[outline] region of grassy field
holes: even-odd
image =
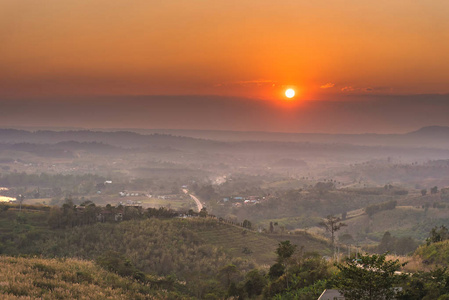
[[[108,204],[117,205],[121,202],[125,204],[129,201],[141,202],[143,208],[147,208],[152,207],[158,208],[162,207],[169,208],[176,210],[185,211],[192,209],[196,210],[196,205],[194,201],[187,195],[179,195],[178,197],[170,199],[164,199],[152,197],[142,196],[125,197],[121,197],[117,195],[103,195],[93,194],[93,195],[85,197],[93,202],[97,205],[104,206]],[[39,198],[37,199],[26,199],[23,204],[37,204],[48,205],[52,203],[52,198]],[[63,199],[57,203],[60,205],[63,203]],[[0,197],[0,203],[2,200],[1,195]]]
[[[253,260],[257,263],[263,265],[268,265],[274,263],[276,256],[275,252],[277,245],[277,241],[255,232],[243,228],[225,224],[218,224],[214,227],[204,227],[197,230],[198,235],[207,243],[225,249],[231,256],[246,257]]]
[[[178,197],[170,199],[166,199],[151,197],[143,196],[125,197],[121,197],[117,195],[96,195],[90,198],[96,205],[100,205],[104,206],[107,204],[116,205],[121,202],[125,204],[128,201],[141,202],[143,208],[147,208],[152,207],[158,208],[162,207],[174,209],[174,210],[187,211],[190,209],[196,209],[195,203],[189,196],[185,195],[178,195]]]
[[[104,270],[90,261],[85,261],[74,259],[52,259],[30,258],[16,258],[0,256],[0,298],[5,299],[126,299],[164,299],[164,293],[152,290],[150,286],[141,284],[130,279],[121,277],[113,273]]]
[[[419,257],[424,261],[425,261],[429,264],[434,264],[438,266],[447,266],[449,262],[449,240],[435,243],[428,245],[422,245],[415,251],[415,255]]]
[[[265,234],[252,231],[239,227],[226,224],[218,224],[214,227],[201,228],[197,230],[198,235],[207,243],[223,248],[233,256],[250,258],[260,265],[270,265],[274,263],[276,258],[275,251],[280,241],[290,240],[292,243],[297,245],[299,249],[303,246],[303,251],[316,251],[327,256],[330,252],[330,247],[328,243],[309,234],[304,233],[300,234]]]
[[[270,219],[264,220],[256,224],[268,229],[270,225],[270,221],[278,225],[274,225],[274,231],[280,233],[283,227],[285,232],[298,228],[308,228],[316,226],[323,219],[316,217],[306,217],[302,216],[298,217],[290,217],[274,219]]]
[[[157,208],[162,207],[169,208],[182,211],[189,211],[187,210],[192,209],[196,210],[196,205],[194,201],[188,196],[184,198],[185,194],[176,199],[171,199],[149,198],[142,200],[142,203],[143,207],[153,207]]]
[[[55,230],[50,229],[47,223],[49,211],[27,210],[20,212],[14,208],[0,212],[0,253],[8,255],[42,255],[48,257],[75,257],[87,259],[94,259],[106,251],[113,250],[121,253],[130,258],[136,267],[148,274],[159,275],[167,275],[175,273],[181,278],[188,278],[189,274],[198,267],[216,270],[229,263],[239,265],[241,270],[247,270],[257,266],[266,269],[275,262],[277,256],[275,252],[280,241],[290,240],[302,252],[316,251],[323,255],[330,255],[329,243],[303,231],[296,234],[265,234],[227,223],[223,223],[211,218],[199,218],[149,219],[126,221],[118,223],[102,223]]]
[[[433,226],[444,224],[449,220],[449,209],[443,209],[431,208],[426,209],[414,206],[397,206],[395,209],[382,211],[375,214],[371,217],[365,214],[361,214],[350,218],[344,221],[348,226],[341,229],[339,234],[348,233],[355,237],[358,235],[366,235],[371,238],[380,239],[385,232],[388,231],[395,236],[411,236],[416,239],[423,241],[427,237],[429,232]]]

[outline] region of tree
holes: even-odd
[[[438,187],[436,186],[435,186],[430,189],[431,194],[437,194],[438,192]]]
[[[226,288],[228,288],[229,290],[232,280],[233,276],[234,276],[239,273],[239,272],[238,268],[234,265],[232,264],[228,264],[220,269],[219,271],[219,275],[226,280]]]
[[[334,253],[332,254],[335,254],[335,232],[336,232],[342,228],[340,227],[348,226],[344,223],[340,223],[341,219],[332,215],[328,215],[325,220],[319,223],[319,225],[325,228],[327,232],[331,233],[331,238],[332,248]]]
[[[204,206],[199,213],[199,216],[205,218],[207,217],[208,213],[206,208]]]
[[[424,196],[427,194],[427,189],[422,189],[421,191],[421,195]]]
[[[277,262],[270,267],[269,272],[268,274],[271,279],[276,279],[283,275],[285,270],[285,269],[284,265],[278,262]]]
[[[246,274],[245,279],[243,286],[244,290],[249,298],[256,296],[261,294],[266,284],[266,279],[263,273],[256,269],[252,270]]]
[[[250,229],[252,228],[252,225],[250,221],[245,219],[243,222],[242,227]]]
[[[429,236],[426,240],[428,246],[429,244],[439,242],[449,239],[449,230],[443,225],[438,228],[437,226],[433,227],[430,232]]]
[[[16,198],[16,199],[19,203],[20,204],[19,209],[20,212],[21,210],[22,204],[25,198],[22,194],[19,194]]]
[[[411,275],[407,280],[407,284],[404,288],[403,292],[397,296],[397,299],[405,300],[416,299],[436,299],[440,300],[449,299],[449,274],[446,268],[438,268],[429,272],[417,272]]]
[[[349,245],[353,243],[354,243],[354,239],[351,234],[346,233],[344,234],[339,236],[339,241],[344,244]]]
[[[322,195],[327,192],[331,190],[335,189],[335,186],[333,182],[319,182],[315,185],[314,189],[317,190],[320,195]]]
[[[276,253],[278,256],[278,262],[283,263],[289,258],[293,255],[296,249],[296,245],[293,244],[288,240],[281,242],[278,244],[278,248],[276,249]]]
[[[296,250],[297,245],[291,244],[289,240],[285,240],[287,241],[280,242],[277,249],[276,248],[276,253],[278,256],[278,263],[282,264],[284,267],[285,272],[286,276],[287,288],[288,290],[288,270],[289,260],[292,256]]]
[[[50,210],[47,222],[48,222],[49,227],[53,229],[59,228],[61,227],[62,217],[62,213],[60,208],[56,206],[52,206]]]
[[[383,236],[379,245],[378,246],[378,250],[381,254],[382,253],[389,251],[393,251],[395,246],[395,242],[396,242],[394,237],[392,237],[391,233],[388,231],[386,231]]]
[[[390,261],[386,261],[386,254],[380,255],[361,255],[359,260],[355,260],[348,258],[345,263],[336,265],[339,270],[339,272],[335,279],[335,284],[340,292],[344,295],[345,299],[352,300],[376,300],[381,299],[386,300],[395,299],[395,294],[394,285],[400,281],[405,276],[395,275],[395,271],[406,264],[401,264],[398,260]]]

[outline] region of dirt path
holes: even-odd
[[[195,202],[197,206],[198,212],[200,212],[202,210],[203,206],[199,199],[195,196],[191,194],[188,193],[190,192],[186,189],[183,189],[183,191],[184,193],[189,195]]]

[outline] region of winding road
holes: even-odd
[[[198,212],[200,212],[202,210],[203,206],[199,199],[195,196],[193,194],[189,194],[189,191],[186,189],[182,189],[184,193],[189,195],[195,202],[197,206]]]

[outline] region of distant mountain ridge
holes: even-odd
[[[146,147],[153,146],[162,145],[166,147],[180,147],[189,148],[197,146],[205,146],[208,144],[216,142],[189,137],[177,136],[156,133],[148,135],[145,135],[134,132],[126,131],[117,131],[111,132],[84,130],[68,131],[56,131],[42,130],[31,132],[31,131],[12,129],[0,129],[0,143],[8,143],[12,144],[23,143],[52,144],[72,142],[85,143],[99,143],[106,144],[117,147],[126,148]]]
[[[414,131],[406,134],[408,135],[421,136],[430,136],[428,135],[437,136],[443,136],[441,135],[449,136],[449,127],[447,126],[426,126]]]
[[[294,142],[327,143],[342,143],[369,146],[421,147],[442,148],[449,149],[449,140],[441,140],[445,137],[449,137],[449,127],[443,126],[427,126],[414,131],[407,133],[381,134],[377,133],[349,134],[311,133],[261,132],[224,131],[210,130],[187,130],[165,129],[137,129],[138,132],[145,133],[153,133],[170,134],[189,137],[229,142],[246,141]]]
[[[0,143],[42,143],[53,144],[72,141],[83,143],[97,142],[117,147],[124,148],[163,147],[190,149],[217,147],[226,147],[237,142],[275,142],[304,143],[337,144],[349,144],[363,146],[378,146],[438,148],[449,149],[449,127],[441,126],[427,126],[411,132],[402,134],[375,134],[371,133],[361,134],[291,133],[263,132],[247,132],[200,130],[140,129],[126,131],[120,130],[115,131],[97,130],[82,130],[54,131],[46,130],[30,131],[15,129],[0,129]]]

